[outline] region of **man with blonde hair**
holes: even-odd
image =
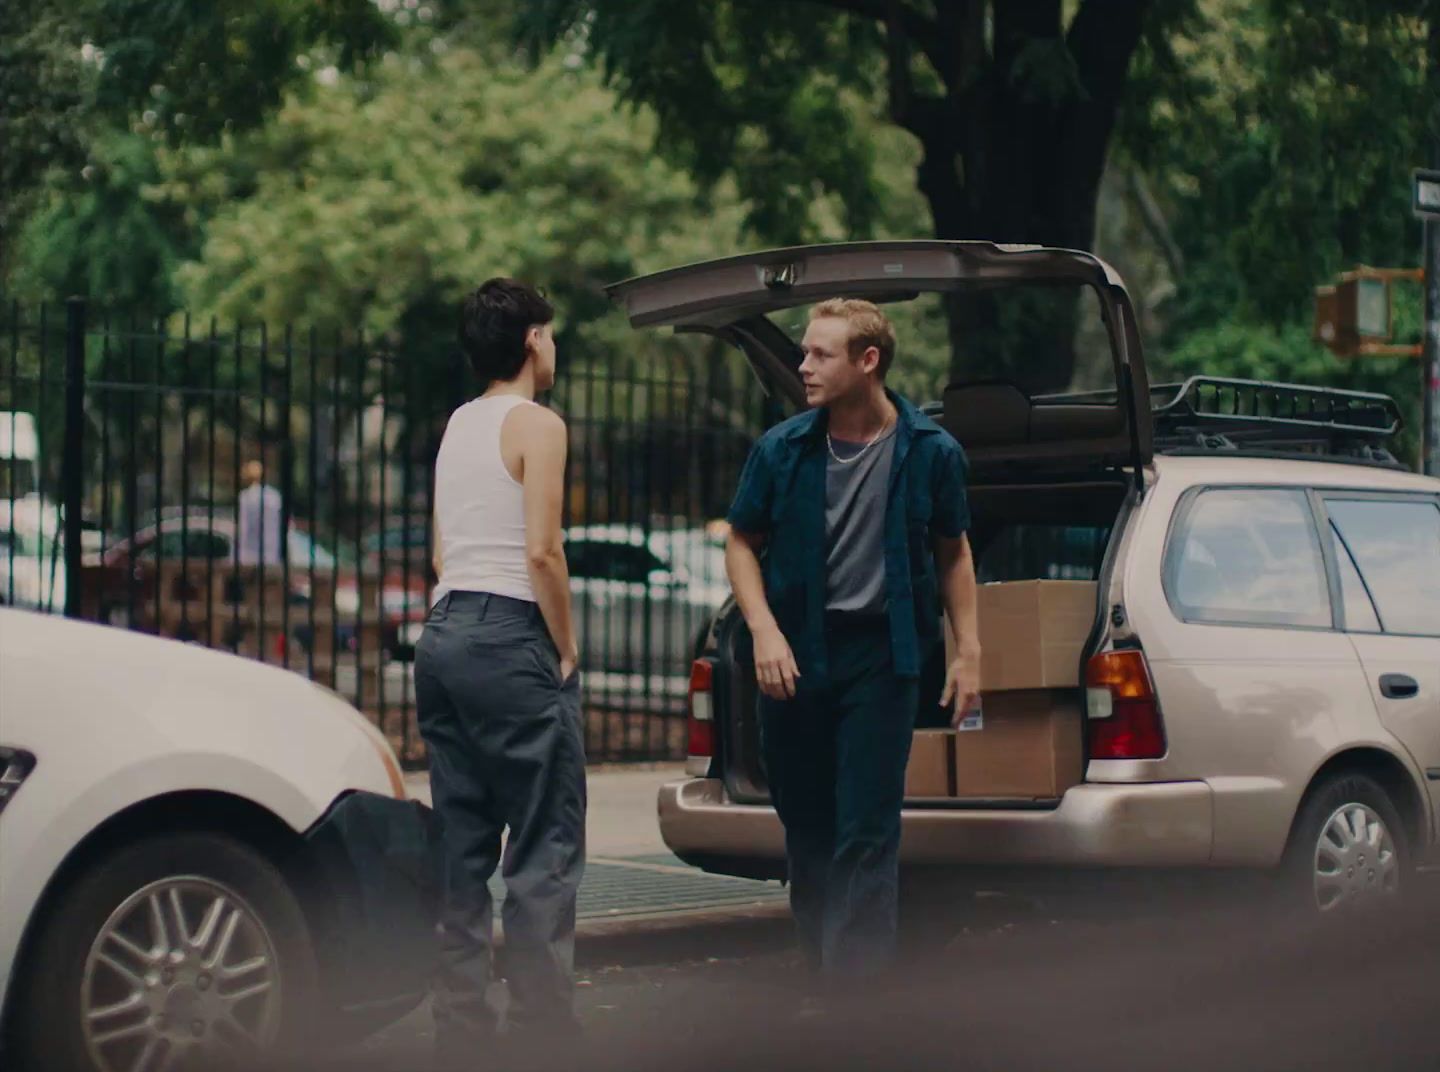
[[[916,720],[920,669],[939,644],[942,606],[955,633],[956,655],[947,667],[941,701],[957,724],[980,691],[975,579],[969,540],[965,456],[955,439],[883,382],[897,352],[894,329],[880,308],[866,300],[832,299],[813,307],[803,341],[800,371],[810,409],[768,430],[749,455],[728,519],[727,570],[753,641],[763,749],[772,798],[785,829],[792,906],[802,947],[827,989],[888,966],[896,950],[899,828],[906,766]]]

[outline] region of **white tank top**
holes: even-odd
[[[458,408],[450,418],[437,455],[435,482],[436,538],[441,554],[441,574],[432,599],[437,602],[450,591],[486,592],[533,602],[535,598],[527,567],[522,485],[506,469],[500,447],[502,425],[507,415],[517,406],[535,404],[514,394],[478,398]]]

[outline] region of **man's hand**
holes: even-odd
[[[951,726],[958,728],[965,715],[973,706],[981,691],[981,677],[980,673],[981,653],[978,644],[970,644],[959,650],[947,666],[945,683],[940,702],[940,706],[948,708],[953,704],[951,715]]]
[[[757,682],[762,693],[771,699],[782,700],[794,697],[796,689],[795,682],[801,675],[788,642],[778,627],[773,627],[754,634],[754,654]]]

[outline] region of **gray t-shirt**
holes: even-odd
[[[833,455],[827,455],[826,520],[827,548],[827,611],[883,613],[887,610],[884,563],[884,531],[886,498],[892,465],[896,429],[892,428],[866,450],[865,445],[832,440]],[[843,459],[858,458],[848,464],[836,460],[835,455]]]

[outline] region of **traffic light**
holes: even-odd
[[[1419,356],[1419,346],[1389,345],[1393,335],[1391,283],[1398,279],[1416,279],[1421,276],[1419,270],[1359,268],[1340,276],[1335,285],[1316,287],[1315,319],[1312,337],[1340,357],[1373,356]]]

